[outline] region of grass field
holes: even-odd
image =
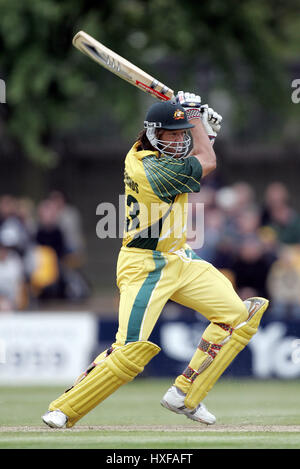
[[[217,423],[212,426],[202,425],[168,411],[160,406],[160,400],[171,381],[140,378],[122,388],[81,420],[74,428],[61,430],[50,429],[42,423],[40,417],[47,408],[48,403],[61,393],[62,388],[52,387],[0,387],[0,449],[168,449],[279,449],[300,449],[300,381],[292,381],[220,380],[205,401],[207,408],[217,416]]]

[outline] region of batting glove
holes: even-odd
[[[204,127],[213,146],[216,137],[221,128],[222,116],[217,113],[211,108],[206,104],[207,105],[202,105],[200,109],[201,119]]]
[[[200,96],[193,93],[186,92],[182,91],[179,91],[176,96],[176,102],[179,104],[185,109],[187,116],[188,119],[199,118],[201,118],[201,114],[200,110],[201,106],[201,98]]]

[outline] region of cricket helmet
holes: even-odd
[[[162,140],[158,138],[158,130],[183,130],[187,131],[195,126],[190,124],[187,117],[185,109],[180,105],[171,101],[166,102],[154,103],[149,109],[145,117],[144,126],[146,129],[146,135],[152,146],[162,154],[176,158],[184,158],[188,153],[191,142],[191,138],[186,131],[183,141],[179,142]]]
[[[153,127],[162,129],[167,130],[174,130],[189,129],[194,127],[194,125],[190,124],[187,118],[186,111],[181,105],[168,101],[166,102],[162,102],[154,103],[149,109],[146,115],[144,123],[145,128]]]

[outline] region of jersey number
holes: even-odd
[[[140,207],[138,202],[132,195],[128,195],[126,203],[130,210],[126,219],[126,232],[139,228],[140,224],[140,222],[138,216],[140,213]]]

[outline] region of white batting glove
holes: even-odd
[[[176,102],[180,104],[185,110],[187,115],[188,120],[195,118],[201,118],[201,114],[200,110],[201,106],[201,98],[200,96],[193,93],[181,91],[179,91],[176,96]]]
[[[213,145],[218,132],[219,132],[221,128],[222,116],[217,113],[211,108],[206,104],[207,105],[202,105],[200,110],[201,112],[201,117],[203,125],[205,129],[212,144]]]

